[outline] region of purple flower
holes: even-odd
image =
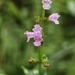
[[[42,29],[39,24],[34,25],[34,28],[32,29],[35,33],[35,31],[40,31],[42,34]]]
[[[50,5],[48,4],[44,4],[43,7],[45,10],[49,10],[50,9]]]
[[[27,37],[27,42],[29,42],[31,38],[35,37],[34,36],[34,32],[29,32],[27,31],[23,34],[26,34],[28,38]]]
[[[36,46],[40,46],[42,41],[43,41],[42,34],[42,29],[39,24],[36,24],[32,30],[33,30],[33,32],[29,32],[27,31],[23,34],[26,34],[28,39],[27,40],[28,43],[29,41],[32,37],[35,41],[32,43]]]
[[[50,0],[42,0],[42,4],[51,4],[53,2]]]
[[[54,13],[50,15],[48,19],[48,20],[53,21],[54,21],[55,24],[59,24],[58,18],[61,16],[57,13]]]
[[[51,6],[49,5],[53,2],[50,0],[42,0],[43,7],[45,10],[49,10]]]

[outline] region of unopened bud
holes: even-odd
[[[38,59],[34,58],[31,58],[27,61],[31,64],[31,63],[35,63],[38,62]]]
[[[47,59],[43,59],[42,62],[44,63],[48,63],[50,61]]]
[[[42,58],[46,58],[46,55],[44,54],[43,53]]]
[[[28,61],[30,64],[34,62],[32,59],[29,59]]]
[[[46,63],[45,62],[44,67],[49,67],[51,65]]]

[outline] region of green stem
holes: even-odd
[[[44,31],[44,25],[45,15],[45,11],[42,7],[42,23],[43,33]]]
[[[43,46],[43,42],[39,48],[39,75],[42,75],[41,62],[42,52]],[[42,7],[42,27],[43,31],[42,29],[42,35],[44,35],[44,25],[45,15],[45,11]]]
[[[42,73],[41,65],[41,61],[42,51],[42,44],[39,48],[39,75],[43,74]]]

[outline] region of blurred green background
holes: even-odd
[[[33,27],[36,23],[35,16],[39,15],[40,17],[41,15],[41,11],[42,9],[41,4],[41,0],[0,0],[0,75],[25,75],[21,67],[22,66],[26,67],[27,69],[32,70],[35,68],[36,68],[37,64],[28,65],[28,58],[31,57],[38,57],[38,50],[33,44],[33,40],[29,40],[31,41],[28,43],[26,42],[27,38],[24,34],[25,31],[31,31]],[[43,75],[75,75],[75,0],[52,0],[51,9],[48,11],[46,11],[46,17],[47,17],[54,12],[56,12],[60,14],[61,16],[59,19],[60,23],[59,25],[55,25],[53,22],[45,21],[45,35],[44,42],[43,53],[45,53],[48,57],[50,61],[50,66],[45,70]],[[40,22],[39,22],[40,24],[42,23]]]

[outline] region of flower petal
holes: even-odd
[[[32,43],[36,46],[40,46],[41,44],[41,42],[38,42],[36,41]]]
[[[51,20],[57,20],[60,16],[58,13],[54,13],[50,15],[48,19]]]
[[[54,13],[50,15],[48,19],[48,20],[53,21],[54,21],[55,24],[59,24],[58,18],[61,16],[57,13]]]
[[[48,4],[43,4],[43,9],[48,10],[49,10],[51,6]]]
[[[58,20],[54,20],[55,25],[56,24],[59,24],[59,21]]]
[[[42,29],[39,24],[36,24],[32,30],[35,32],[36,31],[41,31],[42,33]]]
[[[42,0],[42,4],[51,4],[53,2],[50,0]]]
[[[30,32],[26,31],[27,32],[23,33],[27,35],[27,41],[28,43],[30,39],[33,38],[34,38],[34,32]]]

